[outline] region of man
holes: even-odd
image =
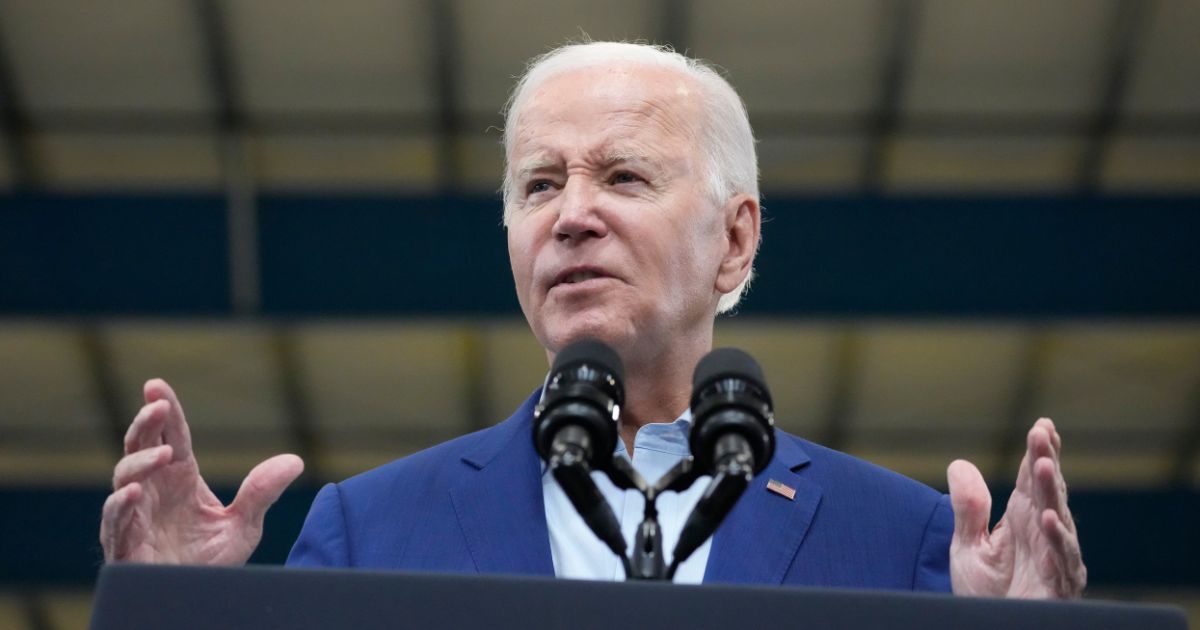
[[[621,413],[619,451],[652,480],[685,453],[691,371],[711,346],[715,315],[734,306],[750,278],[761,222],[753,138],[743,104],[728,83],[708,67],[677,54],[641,44],[592,43],[562,47],[536,60],[514,90],[506,122],[505,220],[513,274],[522,310],[550,360],[571,341],[593,336],[615,348],[626,366],[626,403]],[[781,432],[776,457],[744,495],[717,534],[680,569],[680,581],[754,582],[935,590],[964,594],[1057,597],[1079,596],[1087,579],[1057,460],[1062,443],[1050,420],[1041,419],[1029,431],[1026,454],[1004,520],[989,533],[990,496],[977,468],[961,460],[950,465],[950,499],[912,481]],[[541,470],[530,440],[534,395],[507,421],[321,490],[289,560],[289,564],[480,572],[535,573],[598,578],[616,578],[614,559],[572,512],[561,491]],[[108,561],[244,563],[260,539],[263,513],[304,467],[295,455],[278,455],[252,470],[231,506],[220,505],[199,476],[181,406],[167,383],[155,379],[145,384],[146,403],[126,434],[126,455],[115,468],[113,494],[105,504],[100,535]],[[662,510],[665,549],[670,550],[684,518],[698,497],[699,485]],[[603,489],[628,526],[641,511],[611,484]],[[765,490],[771,478],[795,491],[791,499]]]

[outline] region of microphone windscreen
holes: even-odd
[[[554,374],[582,363],[588,363],[596,365],[613,374],[619,382],[624,380],[624,368],[621,359],[612,348],[600,341],[593,339],[585,339],[570,344],[556,355],[550,372]]]
[[[713,381],[724,378],[735,377],[751,381],[761,389],[766,391],[765,377],[758,362],[746,352],[735,348],[718,348],[709,353],[698,363],[694,372],[693,383],[693,391],[698,393]]]

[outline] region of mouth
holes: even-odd
[[[551,285],[551,288],[566,285],[572,285],[584,283],[591,280],[607,278],[613,277],[601,269],[593,267],[573,267],[565,270],[556,275]]]

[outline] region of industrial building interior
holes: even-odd
[[[306,475],[268,522],[263,562],[281,562],[315,488],[503,419],[541,383],[548,364],[513,298],[497,191],[503,167],[501,106],[527,59],[567,40],[640,40],[670,45],[721,66],[746,102],[757,137],[766,221],[758,281],[735,314],[718,319],[717,344],[744,348],[760,360],[772,388],[780,427],[944,489],[946,464],[967,457],[1000,489],[1012,484],[1028,427],[1040,416],[1053,417],[1065,439],[1064,470],[1078,504],[1092,597],[1180,605],[1200,625],[1200,151],[1200,2],[1194,0],[877,0],[729,1],[242,0],[0,0],[0,357],[0,629],[85,628],[99,562],[98,513],[146,378],[164,377],[176,388],[187,411],[202,471],[213,485],[233,490],[253,464],[277,452],[296,452],[307,461]]]

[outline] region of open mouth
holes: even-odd
[[[560,280],[559,284],[573,284],[592,279],[603,277],[602,275],[594,271],[576,271],[569,274]]]
[[[583,267],[582,266],[565,269],[556,276],[553,283],[551,284],[551,288],[558,287],[570,287],[574,285],[581,285],[590,281],[607,279],[613,277],[602,269],[594,267]]]

